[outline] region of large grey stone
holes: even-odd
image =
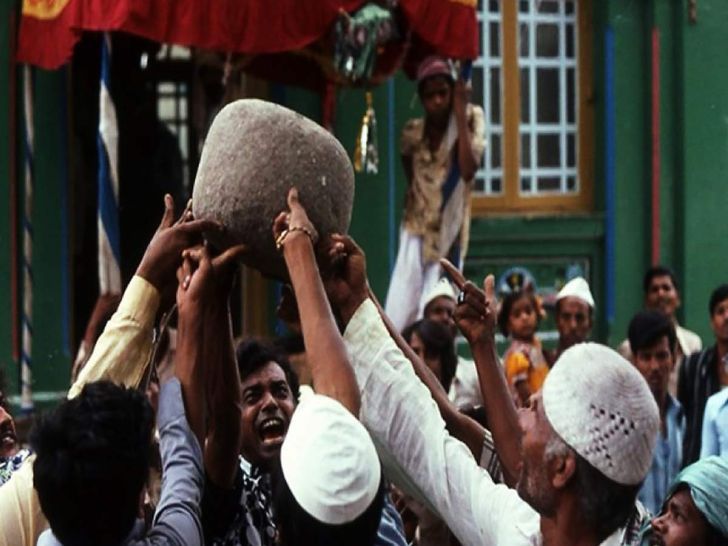
[[[272,234],[272,223],[276,215],[286,208],[286,197],[289,189],[296,185],[302,203],[320,235],[334,232],[346,233],[350,223],[354,194],[354,175],[350,159],[341,144],[328,132],[311,120],[282,106],[256,99],[242,99],[229,104],[220,111],[212,123],[202,152],[193,192],[193,211],[196,218],[219,220],[227,229],[223,239],[213,239],[212,243],[221,248],[240,243],[248,245],[249,251],[242,261],[268,275],[283,279],[288,278],[285,265],[275,246]]]

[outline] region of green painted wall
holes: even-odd
[[[10,50],[4,45],[10,42],[10,14],[13,6],[11,2],[1,2],[0,7],[0,196],[0,220],[0,288],[0,346],[0,367],[5,373],[8,383],[8,391],[15,393],[17,388],[16,364],[13,359],[12,343],[11,288],[10,254],[11,250],[10,237],[10,202],[9,198],[10,186],[10,136],[8,131],[10,116],[10,88],[9,84],[10,58]]]
[[[712,336],[708,324],[708,302],[711,290],[721,283],[728,282],[728,239],[725,226],[728,207],[727,181],[728,177],[728,62],[726,32],[728,25],[728,4],[722,0],[699,0],[698,5],[698,19],[696,25],[688,24],[686,14],[681,14],[682,57],[679,66],[682,77],[682,105],[678,112],[683,130],[683,146],[681,150],[683,189],[680,196],[679,211],[683,216],[684,236],[678,249],[683,257],[685,324],[700,333],[704,341],[712,342]],[[678,3],[681,11],[685,10],[683,3]]]
[[[592,339],[605,339],[605,327],[599,295],[602,291],[604,272],[603,246],[604,228],[602,214],[585,214],[554,217],[528,217],[516,216],[505,218],[476,218],[471,225],[472,238],[465,268],[466,276],[479,284],[487,274],[493,273],[497,275],[510,266],[526,266],[537,278],[539,292],[544,296],[548,293],[555,294],[565,280],[565,266],[573,264],[583,265],[583,271],[589,280],[597,302],[592,333]],[[555,330],[552,316],[539,326],[540,333]],[[539,272],[547,274],[538,279]],[[546,345],[555,345],[552,341]]]
[[[403,125],[409,118],[421,116],[419,101],[411,101],[415,95],[415,85],[399,74],[393,84],[380,85],[373,92],[374,105],[378,126],[378,146],[380,157],[378,174],[357,173],[356,178],[356,188],[354,214],[352,220],[351,233],[367,254],[369,277],[373,289],[382,302],[385,298],[397,245],[406,184],[399,154],[399,139]],[[352,156],[366,106],[364,90],[342,89],[338,95],[335,134],[341,141]],[[390,167],[393,168],[394,184],[393,193],[395,200],[390,203]],[[394,117],[390,120],[390,96],[394,99],[393,106]],[[389,145],[393,148],[390,160]],[[390,122],[394,124],[390,134]]]
[[[728,251],[728,245],[723,228],[726,204],[725,177],[728,170],[728,95],[728,59],[726,55],[724,31],[728,22],[728,4],[719,0],[700,0],[697,21],[693,26],[688,20],[686,3],[663,0],[640,2],[613,0],[599,4],[596,42],[599,47],[606,24],[614,30],[616,41],[617,151],[617,225],[616,284],[618,293],[616,319],[609,335],[609,342],[617,343],[624,335],[629,319],[642,303],[641,276],[651,262],[651,229],[650,178],[652,173],[650,140],[651,120],[651,30],[656,26],[660,37],[660,166],[661,202],[660,261],[675,268],[682,286],[683,307],[679,314],[682,323],[698,332],[708,344],[712,338],[708,324],[707,303],[711,290],[727,278],[722,256]],[[604,70],[602,48],[596,60],[598,79]],[[603,104],[598,104],[597,127],[603,127]],[[603,158],[596,157],[603,187]],[[597,154],[605,148],[602,136],[598,134]],[[603,77],[597,88],[603,88]]]
[[[65,118],[66,74],[64,70],[53,72],[36,70],[35,75],[35,192],[32,221],[34,234],[32,263],[34,280],[33,299],[33,391],[38,403],[56,399],[56,392],[66,390],[71,361],[66,330],[68,305],[63,295],[67,293],[68,271],[63,262],[68,242],[63,226],[63,217],[67,214],[65,157],[67,142]],[[0,217],[4,218],[0,226],[0,288],[6,299],[0,310],[0,364],[9,379],[9,394],[18,395],[18,363],[12,356],[12,317],[9,299],[11,266],[10,223],[10,181],[9,158],[11,141],[9,132],[10,110],[8,75],[10,71],[9,31],[11,3],[1,3],[0,8],[0,70],[4,82],[0,87],[0,190],[5,197],[0,200]],[[22,129],[22,81],[18,80],[18,131]],[[22,156],[18,156],[19,198],[22,205]],[[22,251],[19,240],[18,250]],[[22,293],[19,297],[22,305]]]
[[[64,261],[64,255],[70,242],[64,235],[67,231],[63,224],[64,216],[68,214],[67,193],[67,126],[65,122],[66,96],[66,70],[52,72],[37,70],[35,84],[35,157],[43,159],[36,161],[33,225],[35,234],[33,256],[34,288],[33,315],[34,335],[33,356],[34,378],[33,387],[34,393],[62,391],[67,388],[71,362],[71,356],[64,330],[68,319],[64,293],[69,288],[63,284],[68,282],[68,263]]]
[[[650,252],[649,226],[651,221],[649,193],[650,183],[649,140],[650,136],[649,99],[649,30],[646,22],[647,2],[632,2],[628,0],[615,0],[601,3],[603,21],[595,38],[603,43],[607,24],[613,30],[615,39],[615,73],[614,90],[616,106],[616,203],[617,209],[615,263],[615,322],[609,325],[606,342],[614,346],[625,338],[628,323],[632,315],[641,308],[642,298],[641,280],[645,269],[649,266]],[[604,111],[604,79],[602,78],[597,109]],[[604,55],[597,62],[595,73],[604,74]],[[596,191],[605,192],[605,181],[603,169],[600,173],[601,187]],[[605,142],[603,138],[596,154],[603,154]],[[604,123],[597,124],[597,131],[604,131]]]

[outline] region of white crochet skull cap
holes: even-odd
[[[434,300],[439,297],[446,297],[454,301],[456,300],[456,294],[450,282],[445,278],[441,278],[432,288],[427,294],[423,308],[427,307]]]
[[[580,299],[593,309],[595,308],[595,302],[588,283],[584,278],[579,276],[572,279],[564,285],[557,295],[556,302],[566,297],[574,297]]]
[[[644,479],[651,465],[660,421],[657,405],[645,379],[631,364],[612,349],[596,343],[580,343],[566,350],[557,361],[544,382],[542,395],[545,414],[555,432],[582,457],[608,478],[622,485],[637,485]]]
[[[286,483],[297,502],[309,515],[326,524],[341,525],[355,520],[370,506],[379,491],[381,476],[381,467],[373,442],[363,425],[337,401],[326,396],[310,393],[302,396],[290,423],[286,437],[281,449],[281,466]]]

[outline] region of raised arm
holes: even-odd
[[[178,270],[179,285],[177,296],[179,317],[178,324],[177,374],[182,384],[190,423],[204,448],[206,467],[210,476],[217,479],[218,464],[207,464],[215,452],[223,451],[232,459],[231,480],[234,473],[240,438],[240,383],[234,358],[232,332],[229,315],[229,299],[236,268],[236,259],[245,251],[243,246],[232,247],[213,259],[206,245],[184,250],[182,267]]]
[[[474,155],[472,143],[471,130],[467,114],[467,106],[469,98],[469,91],[468,84],[460,78],[455,83],[453,91],[454,95],[453,100],[453,109],[456,120],[458,135],[458,147],[457,151],[458,163],[462,178],[466,181],[471,181],[474,177],[478,167],[479,159]]]
[[[485,434],[485,429],[473,419],[461,413],[449,399],[441,384],[432,372],[406,342],[394,326],[372,291],[368,289],[367,295],[376,306],[383,322],[386,326],[392,339],[411,363],[415,373],[424,384],[430,392],[450,433],[468,446],[476,460],[480,460]],[[349,236],[335,234],[329,237],[329,244],[326,250],[327,261],[335,264],[347,258],[363,276],[364,264],[363,252]],[[327,291],[336,289],[327,281]]]
[[[161,386],[158,419],[160,435],[160,449],[163,467],[163,480],[159,506],[145,544],[200,545],[204,543],[200,508],[204,486],[202,445],[205,437],[205,412],[196,405],[203,396],[205,367],[210,365],[204,351],[204,336],[208,311],[222,291],[216,290],[214,265],[205,247],[192,251],[186,251],[178,275],[180,281],[176,293],[179,320],[175,370],[177,378]]]
[[[514,485],[518,477],[518,467],[520,463],[520,430],[515,406],[509,392],[504,373],[498,361],[494,336],[496,325],[496,304],[494,290],[494,279],[491,274],[484,280],[484,291],[465,279],[456,267],[446,260],[440,260],[442,265],[462,292],[454,317],[459,328],[468,341],[475,361],[482,395],[497,454],[503,466],[504,480],[508,485]]]
[[[360,418],[375,440],[388,473],[395,483],[440,515],[463,544],[497,544],[497,522],[508,512],[521,509],[517,494],[501,485],[495,485],[487,473],[478,466],[467,447],[449,435],[430,393],[415,375],[411,363],[393,341],[368,293],[363,255],[359,252],[348,252],[336,275],[326,279],[327,292],[346,327],[344,337],[361,391],[362,403]]]
[[[350,364],[345,346],[328,302],[315,259],[314,248],[318,236],[303,207],[299,202],[297,190],[293,187],[288,194],[289,213],[283,212],[274,221],[274,236],[285,260],[297,302],[306,352],[316,392],[336,399],[357,417],[359,416],[360,398],[355,376]]]
[[[480,460],[484,442],[485,430],[480,424],[470,417],[459,412],[457,408],[450,400],[442,385],[434,374],[406,342],[394,326],[374,294],[370,291],[370,296],[376,307],[391,337],[398,347],[412,364],[415,373],[427,388],[436,404],[450,434],[464,443],[470,450],[476,461]]]
[[[190,217],[185,214],[175,223],[174,218],[174,204],[171,196],[165,195],[165,210],[159,227],[152,238],[134,276],[127,287],[117,310],[107,324],[102,334],[96,342],[92,354],[68,392],[69,399],[78,395],[86,383],[101,380],[109,380],[126,386],[135,387],[139,385],[151,352],[155,319],[161,303],[161,294],[170,290],[174,293],[176,271],[181,263],[181,252],[201,241],[203,231],[217,231],[222,227],[214,222],[199,220],[187,221]]]

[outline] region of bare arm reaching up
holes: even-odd
[[[466,280],[456,267],[443,258],[441,264],[464,295],[456,308],[455,317],[458,327],[469,342],[477,368],[480,386],[496,450],[503,466],[505,482],[510,485],[515,484],[518,476],[518,466],[520,462],[520,432],[516,410],[509,392],[504,375],[497,357],[494,337],[496,325],[496,305],[493,276],[489,274],[484,281],[484,290],[481,290],[471,282]]]
[[[316,392],[336,399],[358,418],[360,403],[359,391],[354,373],[349,362],[347,352],[327,299],[315,259],[314,248],[318,235],[299,200],[296,188],[292,188],[288,195],[288,207],[290,212],[281,212],[274,222],[273,233],[285,260],[297,302],[307,358],[310,363],[313,382]]]

